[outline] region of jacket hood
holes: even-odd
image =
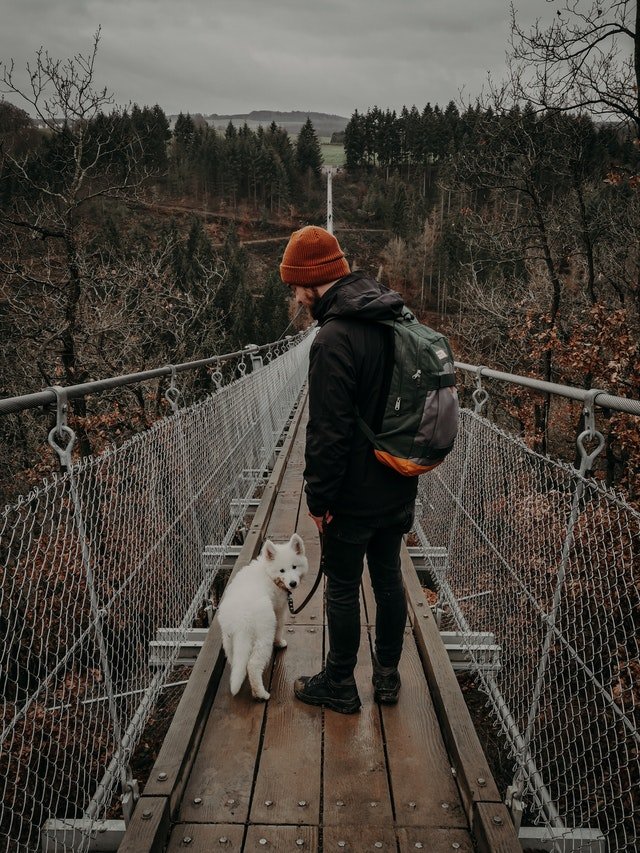
[[[356,319],[366,321],[393,320],[400,316],[404,303],[401,295],[359,272],[355,272],[337,281],[321,298],[313,308],[312,314],[321,326],[328,320],[336,317]]]

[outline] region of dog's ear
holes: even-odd
[[[270,561],[275,560],[276,556],[276,548],[272,541],[268,539],[263,543],[262,553],[265,558]]]
[[[291,538],[289,544],[293,547],[294,551],[297,555],[305,555],[305,550],[304,543],[301,537],[296,533],[294,533]]]

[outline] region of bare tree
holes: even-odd
[[[95,211],[101,198],[131,198],[140,192],[148,176],[144,163],[142,141],[133,135],[122,140],[107,127],[99,128],[97,120],[114,102],[106,90],[94,87],[95,65],[100,35],[97,31],[90,53],[62,61],[53,58],[41,48],[37,53],[35,64],[27,66],[29,88],[22,88],[15,79],[13,62],[1,65],[0,79],[3,91],[21,99],[38,118],[44,129],[36,146],[27,151],[3,148],[0,163],[0,182],[11,185],[0,206],[0,240],[4,247],[0,257],[0,281],[5,297],[24,315],[22,319],[40,317],[37,363],[43,378],[72,384],[85,380],[86,368],[78,358],[79,317],[87,290],[96,284],[92,280],[91,242],[95,231]]]
[[[13,354],[11,375],[3,377],[5,392],[16,393],[31,389],[40,382],[73,384],[87,380],[92,363],[80,349],[80,340],[88,340],[83,321],[96,293],[105,288],[96,269],[97,212],[104,199],[130,199],[140,193],[150,175],[145,164],[143,140],[132,130],[125,135],[115,119],[122,114],[112,111],[113,99],[107,90],[95,87],[95,65],[100,37],[98,29],[89,52],[64,60],[54,59],[42,48],[37,52],[35,62],[27,65],[28,83],[23,87],[16,79],[14,63],[0,63],[0,88],[14,99],[20,99],[37,119],[42,129],[34,143],[28,147],[0,144],[0,295],[4,308],[0,321]],[[79,416],[85,414],[84,401],[78,399],[74,409]],[[89,451],[88,440],[80,432],[82,451]]]
[[[640,139],[640,4],[626,0],[597,0],[588,4],[581,0],[546,1],[555,13],[550,23],[537,22],[528,31],[519,22],[517,12],[511,3],[510,94],[516,102],[526,100],[545,110],[583,110],[595,115],[628,123],[633,126],[636,137]]]

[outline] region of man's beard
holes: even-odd
[[[316,310],[319,304],[321,297],[316,287],[310,287],[306,290],[311,293],[313,297],[313,303],[308,307],[311,315],[314,320],[318,319],[316,315]]]

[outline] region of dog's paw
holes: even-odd
[[[282,639],[277,639],[275,640],[274,641],[274,648],[277,649],[283,649],[287,648],[288,644],[286,640]]]
[[[259,701],[268,701],[270,698],[270,693],[263,689],[263,690],[253,693],[254,698]]]

